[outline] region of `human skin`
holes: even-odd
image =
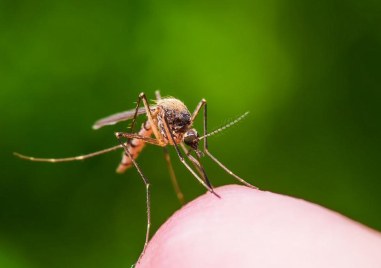
[[[340,214],[306,201],[287,196],[236,185],[230,185],[214,189],[222,197],[220,198],[208,193],[189,203],[178,211],[164,223],[150,241],[143,257],[136,267],[141,268],[151,267],[160,268],[175,268],[255,267],[381,267],[381,234]]]

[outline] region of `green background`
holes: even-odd
[[[359,1],[284,1],[280,0],[260,1],[22,1],[0,0],[0,105],[1,109],[0,152],[0,267],[128,267],[137,259],[143,244],[145,229],[145,188],[134,168],[120,176],[114,172],[120,157],[118,152],[75,163],[49,164],[23,161],[12,156],[13,151],[40,157],[63,157],[87,153],[115,145],[114,131],[126,130],[126,123],[94,131],[90,127],[95,120],[113,113],[133,108],[139,93],[143,91],[153,100],[155,89],[183,100],[191,111],[203,97],[209,102],[209,129],[214,129],[246,111],[252,112],[243,122],[225,132],[209,139],[210,150],[225,164],[244,178],[263,189],[302,198],[327,207],[381,231],[380,129],[381,39],[381,2],[373,0]],[[179,206],[171,185],[161,149],[148,145],[138,160],[143,170],[152,183],[152,212],[153,230],[157,229]],[[205,191],[175,158],[174,150],[170,148],[176,172],[188,201],[200,195]],[[214,186],[236,182],[206,158],[204,164]]]

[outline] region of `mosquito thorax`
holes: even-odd
[[[183,139],[184,143],[192,148],[192,149],[197,150],[199,141],[199,136],[197,132],[194,128],[190,129],[189,129],[184,135]]]
[[[177,99],[173,98],[165,98],[158,101],[157,104],[162,110],[163,112],[161,116],[165,116],[166,119],[171,129],[176,132],[180,133],[184,133],[190,124],[191,122],[191,115],[184,103]]]
[[[164,138],[170,142],[167,132],[164,125],[165,120],[167,122],[175,143],[179,143],[183,140],[183,136],[188,129],[191,124],[191,115],[189,111],[185,105],[180,100],[173,98],[164,98],[157,101],[157,106],[159,110],[157,117],[157,126]]]
[[[190,124],[191,120],[191,116],[189,112],[187,111],[165,110],[165,115],[169,124],[170,128],[176,132],[180,133],[184,133]]]

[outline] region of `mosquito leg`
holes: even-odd
[[[131,123],[130,128],[131,132],[133,132],[133,128],[134,128],[138,112],[138,109],[140,105],[140,104],[142,100],[146,111],[146,113],[154,134],[157,139],[161,145],[165,144],[164,140],[160,132],[157,128],[154,118],[158,112],[158,110],[153,113],[155,114],[152,114],[150,106],[144,92],[141,92],[138,97],[134,116]]]
[[[202,99],[197,106],[194,112],[193,112],[191,120],[192,124],[199,113],[202,107],[205,106],[206,106],[206,100],[204,99]]]
[[[207,176],[204,168],[200,162],[195,158],[192,155],[188,154],[187,156],[190,161],[194,164],[196,168],[199,172],[200,176],[204,179],[205,183],[211,188],[213,188],[213,187],[210,182]]]
[[[136,104],[135,113],[131,122],[130,126],[130,130],[132,133],[136,122],[136,121],[138,110],[141,102],[141,98],[142,99],[140,95],[139,96]]]
[[[146,189],[146,197],[147,217],[147,221],[146,234],[144,246],[142,251],[137,262],[138,264],[144,254],[149,241],[150,233],[151,220],[150,193],[150,183],[141,170],[137,163],[134,159],[129,152],[127,147],[125,143],[121,140],[121,138],[117,136],[117,138],[119,142],[124,149],[125,153],[131,160],[133,164],[137,170],[143,181],[145,185]]]
[[[200,108],[196,110],[192,118],[197,116],[198,113],[202,106],[203,106],[203,123],[204,133],[203,135],[205,136],[204,141],[204,153],[206,154],[216,163],[229,174],[239,181],[243,184],[251,188],[258,189],[257,187],[252,185],[234,173],[223,164],[215,157],[209,152],[208,148],[208,144],[207,137],[204,135],[207,135],[207,105],[206,100],[203,99],[200,103],[198,107],[200,107]]]
[[[182,192],[177,180],[172,163],[170,157],[169,153],[166,147],[163,147],[164,156],[168,169],[173,187],[175,191],[177,197],[181,205],[183,205],[185,204],[184,195]]]
[[[258,189],[259,188],[247,182],[234,173],[225,166],[216,158],[208,151],[205,151],[206,154],[216,163],[229,174],[235,178],[243,184],[249,187],[254,189]]]
[[[173,167],[171,162],[169,153],[168,152],[165,147],[163,147],[165,159],[170,175],[172,183],[176,193],[177,197],[182,205],[185,203],[184,200],[184,196],[182,192],[176,179],[176,178]],[[132,133],[116,132],[115,134],[118,139],[124,138],[131,139],[140,139],[147,143],[154,144],[152,145],[163,146],[155,139],[154,139],[147,137],[141,136],[137,134]]]
[[[169,131],[169,128],[167,119],[164,116],[164,126],[166,130],[166,132],[170,135],[168,135],[170,138],[174,146],[178,156],[180,160],[184,165],[191,173],[206,189],[217,197],[220,198],[220,196],[209,186],[204,182],[204,180],[199,177],[196,173],[189,165],[185,160],[174,139],[171,131]]]
[[[127,147],[130,151],[130,155],[134,154],[135,159],[141,151],[144,146],[144,143],[148,143],[161,146],[165,146],[166,145],[157,129],[156,122],[153,118],[150,107],[144,93],[140,93],[139,95],[131,125],[131,132],[133,131],[141,102],[143,101],[144,107],[148,120],[143,124],[142,129],[138,134],[134,133],[130,133],[116,132],[117,139],[126,138],[128,146]],[[116,173],[123,173],[132,163],[125,154],[117,168]],[[154,132],[156,139],[150,138],[152,132]],[[159,108],[154,110],[155,118],[158,111],[159,113]],[[134,139],[137,143],[133,144]],[[131,149],[135,147],[137,149]],[[147,128],[148,124],[150,126]]]
[[[118,145],[113,147],[102,150],[95,152],[83,155],[73,157],[61,158],[39,158],[28,156],[23,155],[16,152],[12,153],[16,156],[22,159],[38,162],[48,162],[53,163],[62,162],[77,161],[86,159],[99,155],[107,153],[113,151],[123,148],[123,146],[122,145]]]
[[[169,153],[167,149],[168,148],[163,147],[164,156],[169,172],[172,184],[176,193],[176,195],[181,205],[182,205],[185,203],[184,196],[182,192],[176,177],[172,163],[170,157]],[[159,90],[157,90],[155,91],[156,99],[159,100],[161,99],[161,95]]]
[[[141,103],[142,97],[143,97],[142,94],[139,94],[138,99],[136,103],[135,112],[130,125],[130,131],[133,132],[134,130],[135,125],[139,108]],[[139,138],[137,137],[132,137],[133,135],[138,136],[140,135],[136,134],[130,134],[130,137],[128,133],[116,132],[115,134],[118,140],[119,141],[120,141],[122,137],[127,138],[127,145],[128,143],[131,147],[131,142],[133,138]],[[140,139],[148,139],[150,138],[142,137]],[[128,145],[125,149],[125,151],[128,151]],[[131,156],[130,158],[132,159]]]
[[[157,139],[161,145],[166,145],[166,144],[162,135],[157,127],[156,121],[154,119],[159,111],[159,109],[158,107],[154,114],[155,115],[152,115],[150,107],[148,103],[148,101],[144,93],[140,93],[139,98],[141,98],[145,107],[147,116],[154,134]]]
[[[204,182],[204,180],[199,177],[192,169],[185,160],[180,151],[178,148],[177,144],[174,144],[175,148],[180,160],[192,174],[206,189],[217,197],[220,198],[220,197],[208,184]]]
[[[164,146],[160,144],[158,140],[148,137],[142,136],[138,134],[132,133],[119,132],[115,132],[115,134],[118,139],[125,138],[130,140],[133,139],[139,139],[144,141],[144,142],[158,146]]]
[[[208,178],[204,168],[199,160],[201,159],[197,158],[199,159],[194,158],[191,154],[191,150],[188,150],[182,142],[181,145],[181,146],[185,154],[192,163],[198,172],[200,176],[204,181],[210,188],[213,188]]]

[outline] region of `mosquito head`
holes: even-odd
[[[184,143],[192,148],[192,149],[197,150],[198,150],[199,138],[199,136],[197,132],[193,127],[192,129],[186,130],[188,131],[184,134],[183,139]]]

